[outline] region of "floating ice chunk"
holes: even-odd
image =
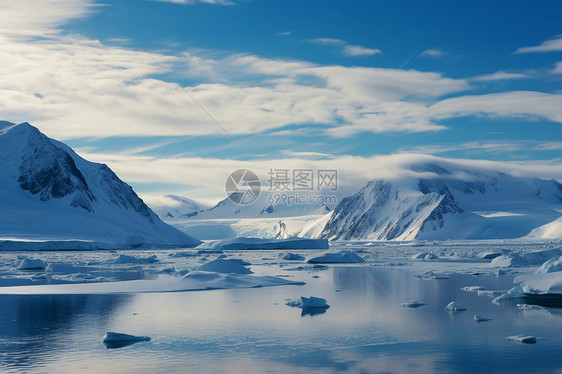
[[[248,274],[250,274],[253,272],[239,263],[231,260],[219,259],[215,259],[200,266],[197,270],[202,271],[222,273]]]
[[[307,263],[363,263],[364,259],[354,253],[350,251],[339,251],[341,252],[330,253],[326,253],[320,256],[309,259]]]
[[[305,260],[305,257],[301,255],[289,252],[289,253],[284,254],[282,257],[282,259],[292,261],[301,261]],[[280,255],[282,255],[281,253]]]
[[[508,267],[523,266],[527,266],[528,262],[524,258],[517,254],[513,253],[504,254],[495,258],[491,261],[491,266],[496,267]]]
[[[521,343],[528,344],[534,344],[537,342],[537,338],[534,336],[521,335],[518,335],[514,336],[509,336],[505,338],[508,340],[509,340]]]
[[[22,270],[40,270],[45,269],[46,265],[41,259],[36,259],[24,258],[19,265],[17,269]]]
[[[116,258],[111,260],[106,261],[106,263],[111,264],[148,264],[158,262],[157,256],[155,255],[150,256],[146,257],[137,257],[121,254]]]
[[[145,336],[136,336],[127,334],[111,332],[107,332],[103,339],[103,343],[108,349],[112,349],[125,347],[139,342],[146,341],[150,341],[152,338]]]
[[[173,266],[169,266],[171,267],[166,267],[158,271],[158,273],[169,274],[175,273],[176,271],[175,267]]]
[[[151,339],[150,337],[144,336],[136,336],[128,334],[112,332],[107,332],[105,336],[103,338],[103,342],[111,342],[132,341],[150,341]]]
[[[447,305],[445,309],[448,311],[464,311],[467,309],[459,305],[453,301]]]
[[[412,259],[429,260],[435,260],[440,258],[434,254],[430,252],[419,252],[411,257]]]
[[[180,252],[173,252],[168,254],[169,257],[173,257],[177,258],[182,257],[195,257],[199,255],[198,252],[192,251],[182,251]]]
[[[473,318],[475,322],[482,322],[491,321],[492,319],[487,317],[483,317],[478,315],[474,315],[474,318]]]
[[[517,308],[521,310],[528,311],[537,311],[550,312],[545,308],[543,307],[538,305],[528,304],[517,304]]]
[[[399,306],[404,307],[413,308],[417,308],[428,304],[425,303],[416,301],[414,301],[407,303],[403,303],[399,304]]]
[[[557,272],[562,271],[562,256],[558,256],[560,257],[555,257],[550,259],[542,264],[540,268],[537,270],[535,274],[543,274]]]
[[[478,296],[495,297],[499,296],[505,293],[505,290],[478,290],[477,293]]]
[[[296,299],[288,301],[286,305],[293,307],[304,308],[302,309],[311,308],[322,308],[326,309],[330,308],[325,299],[318,297],[312,297],[314,296],[308,297],[301,296],[300,299]]]
[[[429,280],[442,280],[449,279],[449,277],[442,275],[437,274],[432,271],[431,271],[420,274],[415,275],[417,278]]]
[[[480,290],[484,290],[486,288],[483,286],[466,286],[461,288],[461,290],[468,292],[475,292]]]

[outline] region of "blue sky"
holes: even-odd
[[[562,4],[558,1],[273,1],[258,0],[206,1],[92,1],[46,0],[39,5],[31,1],[4,4],[1,31],[0,68],[6,83],[0,110],[3,119],[14,122],[29,121],[50,136],[64,141],[90,160],[107,163],[142,194],[177,193],[210,201],[221,197],[222,183],[231,168],[241,166],[259,168],[325,162],[346,170],[346,162],[407,153],[435,155],[441,157],[559,166],[562,152]]]

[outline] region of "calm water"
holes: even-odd
[[[481,285],[493,290],[510,289],[513,277],[507,276],[480,276],[458,274],[442,280],[423,280],[404,267],[377,266],[342,266],[319,271],[286,271],[275,266],[263,267],[262,271],[291,276],[308,284],[300,286],[160,294],[65,296],[0,296],[0,372],[126,372],[147,373],[168,372],[251,373],[274,372],[302,373],[315,372],[434,372],[453,373],[476,372],[544,372],[562,371],[562,312],[556,309],[546,311],[521,311],[514,303],[497,305],[491,303],[491,298],[459,290],[463,286]],[[150,336],[152,340],[117,349],[107,349],[100,340],[107,330]],[[331,306],[325,313],[311,315],[285,305],[286,300],[302,296],[323,296]],[[508,341],[504,337],[519,334],[529,334],[544,338],[533,345],[519,344]],[[466,307],[468,311],[451,314],[443,309],[452,299]],[[417,309],[402,308],[396,304],[413,300],[430,303]],[[489,322],[477,323],[473,321],[473,314],[494,318]]]

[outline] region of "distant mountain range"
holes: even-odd
[[[355,194],[341,200],[334,210],[315,225],[307,228],[301,235],[305,236],[326,238],[332,240],[403,240],[426,239],[432,240],[459,239],[501,239],[527,237],[536,239],[561,237],[560,225],[552,222],[562,217],[562,184],[556,181],[511,176],[504,173],[469,168],[452,162],[442,166],[436,163],[415,164],[410,167],[412,176],[386,180],[373,180]]]
[[[68,241],[90,243],[108,248],[151,246],[177,246],[192,247],[198,245],[199,241],[163,222],[137,195],[130,186],[123,182],[105,165],[87,161],[80,157],[70,148],[62,143],[47,137],[28,123],[16,124],[0,121],[0,239],[16,241]]]

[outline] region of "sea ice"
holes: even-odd
[[[40,270],[45,269],[46,265],[41,259],[31,259],[26,257],[22,260],[17,269],[22,270]]]
[[[306,262],[311,263],[363,263],[364,259],[354,253],[350,251],[339,251],[341,252],[330,253],[326,253],[320,256],[311,258]]]
[[[466,287],[462,287],[461,290],[469,292],[475,292],[480,290],[484,290],[486,288],[483,286],[464,286]]]
[[[562,256],[562,248],[557,248],[549,249],[538,251],[529,252],[522,254],[522,256],[528,264],[533,265],[538,265],[542,264],[546,261],[554,257],[558,257]]]
[[[308,297],[301,296],[300,299],[296,299],[288,301],[286,305],[293,307],[304,308],[302,309],[311,308],[323,308],[325,309],[330,308],[325,299],[318,297],[312,297],[314,296]]]
[[[445,309],[448,311],[464,311],[467,309],[457,304],[453,301],[447,305]]]
[[[483,322],[492,320],[491,318],[479,316],[480,315],[474,315],[474,318],[473,318],[475,322]]]

